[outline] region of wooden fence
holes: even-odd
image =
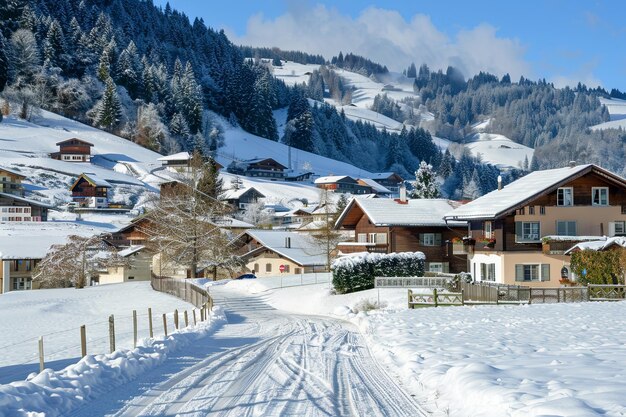
[[[213,301],[207,290],[196,285],[191,280],[180,278],[162,277],[152,274],[151,281],[152,288],[157,291],[164,292],[177,297],[192,304],[197,307],[200,308],[207,305],[210,312],[213,306]]]
[[[453,280],[454,275],[447,276],[422,277],[375,277],[375,287],[378,288],[444,288]]]
[[[457,306],[464,305],[464,295],[462,291],[460,293],[440,292],[435,288],[432,293],[427,294],[421,293],[414,293],[409,288],[408,293],[408,308],[413,309],[419,307]]]

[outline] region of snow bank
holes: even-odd
[[[5,385],[0,385],[0,417],[34,416],[39,415],[54,416],[65,415],[86,401],[127,382],[162,363],[169,354],[178,350],[211,333],[225,317],[220,307],[214,307],[210,320],[175,332],[166,338],[144,339],[139,347],[132,349],[119,349],[111,354],[88,355],[75,364],[58,371],[47,369],[38,374],[33,373],[25,381],[15,382]]]
[[[360,313],[352,318],[365,335],[376,357],[404,380],[406,386],[433,412],[457,416],[586,416],[621,416],[626,414],[626,325],[626,302],[517,306],[496,306],[436,308],[407,311],[382,310],[371,313]]]

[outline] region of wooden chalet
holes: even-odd
[[[258,158],[249,160],[234,162],[227,167],[227,171],[230,173],[251,177],[263,177],[271,179],[284,179],[286,167],[275,160],[271,158]]]
[[[30,222],[34,222],[47,221],[48,210],[52,209],[52,206],[16,195],[7,193],[0,192],[0,221],[5,222],[23,221]]]
[[[26,177],[26,176],[14,170],[0,166],[0,193],[13,194],[11,195],[24,196],[22,182]]]
[[[450,221],[467,221],[469,225],[465,242],[472,274],[477,280],[511,284],[520,284],[541,287],[557,286],[559,278],[575,279],[569,266],[569,258],[564,253],[577,243],[597,240],[604,236],[612,237],[626,235],[626,180],[613,173],[594,165],[580,165],[570,164],[570,167],[532,172],[508,185],[485,195],[447,214],[445,218]]]
[[[467,256],[461,244],[457,244],[466,233],[467,227],[465,222],[445,222],[443,216],[452,209],[456,207],[458,203],[443,199],[415,199],[411,200],[375,199],[366,199],[354,198],[340,215],[335,225],[335,229],[353,231],[352,242],[341,242],[338,247],[341,253],[370,252],[390,253],[397,252],[423,252],[426,257],[426,270],[434,272],[461,272],[467,269]]]
[[[171,171],[176,172],[186,172],[190,170],[191,166],[192,154],[185,151],[174,154],[157,158],[157,160],[161,162],[163,167]],[[221,170],[224,167],[212,158],[204,158],[204,163],[212,162],[215,166],[217,170]]]
[[[235,208],[239,210],[246,210],[250,204],[256,203],[261,199],[265,198],[265,196],[253,187],[246,188],[234,189],[225,190],[221,197],[222,201],[225,201],[231,205]]]
[[[377,173],[372,175],[371,178],[372,180],[390,190],[393,194],[398,194],[400,186],[404,183],[404,179],[398,174],[394,172],[384,172],[382,173]]]
[[[59,147],[59,151],[49,155],[53,159],[69,162],[90,162],[91,158],[91,149],[94,145],[86,141],[76,138],[72,138],[56,143]]]
[[[358,184],[360,182],[349,176],[325,176],[317,179],[314,181],[316,188],[324,189],[338,193],[361,194],[370,194],[373,192],[371,186]]]
[[[110,183],[94,174],[90,173],[82,173],[70,188],[72,195],[72,199],[80,205],[85,207],[100,208],[104,208],[108,207],[108,190],[112,187]]]

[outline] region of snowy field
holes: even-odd
[[[599,124],[591,127],[592,130],[615,129],[626,129],[626,100],[616,99],[612,99],[600,98],[600,102],[607,107],[610,117],[610,121]]]
[[[132,326],[132,311],[137,309],[138,321],[138,333],[140,339],[148,337],[148,329],[147,308],[152,307],[155,336],[163,334],[162,313],[172,313],[175,309],[192,311],[193,306],[172,296],[152,290],[149,282],[138,282],[90,287],[81,290],[73,289],[56,289],[10,292],[0,296],[0,344],[3,352],[0,356],[0,383],[23,379],[32,371],[38,371],[38,336],[44,336],[45,358],[46,366],[57,370],[77,361],[80,356],[80,325],[86,325],[87,335],[87,350],[89,354],[105,353],[109,350],[108,331],[108,318],[112,313],[115,317],[116,341],[117,347],[132,348],[133,339]],[[170,314],[169,329],[173,331],[174,325]]]
[[[520,167],[526,157],[530,163],[535,150],[513,141],[505,136],[499,134],[483,133],[476,133],[465,146],[469,149],[474,156],[480,155],[483,162],[499,166]]]
[[[344,295],[331,295],[325,284],[280,289],[267,289],[262,278],[255,282],[232,282],[228,286],[259,295],[272,306],[290,311],[343,317],[358,325],[377,359],[393,374],[399,377],[410,392],[435,416],[609,416],[626,416],[626,302],[513,306],[491,306],[406,309],[406,289],[394,289],[372,290]],[[377,302],[379,297],[382,304],[388,306],[381,310],[362,311],[363,301]]]

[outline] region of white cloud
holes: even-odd
[[[418,13],[408,21],[396,11],[371,7],[364,10],[355,18],[342,14],[335,9],[320,5],[310,7],[301,5],[288,10],[285,14],[273,19],[267,19],[261,14],[254,15],[248,21],[246,33],[240,36],[231,32],[227,35],[237,44],[257,46],[275,46],[287,50],[299,50],[315,54],[320,54],[329,59],[340,51],[357,53],[383,64],[396,71],[404,69],[413,61],[418,65],[425,62],[433,69],[445,69],[449,64],[459,68],[466,76],[475,74],[480,71],[487,71],[500,76],[508,72],[514,80],[521,75],[532,76],[530,67],[524,58],[525,48],[515,39],[498,37],[494,27],[486,24],[458,32],[453,39],[436,28],[428,16]]]

